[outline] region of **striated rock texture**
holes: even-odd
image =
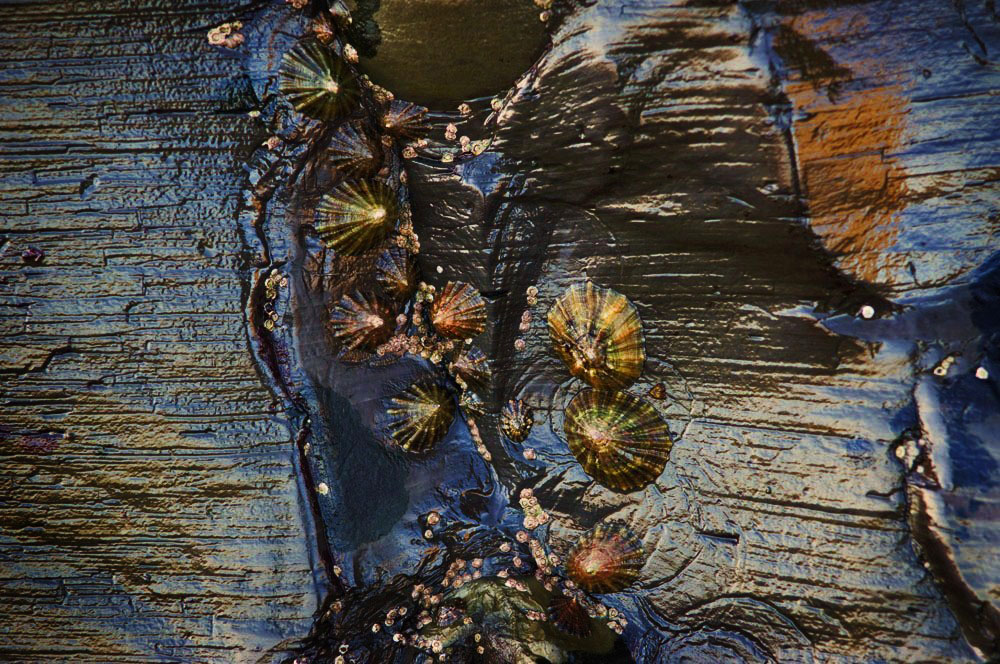
[[[128,4],[111,0],[81,3],[5,3],[0,31],[0,255],[0,660],[7,662],[253,661],[275,643],[308,630],[317,602],[291,454],[290,432],[272,395],[262,385],[244,340],[240,241],[233,231],[245,155],[268,134],[248,113],[255,105],[240,52],[208,46],[207,29],[232,17],[238,3],[151,1]],[[25,265],[20,255],[29,246],[45,251],[40,265]]]
[[[416,461],[383,444],[379,404],[429,368],[426,359],[367,365],[339,355],[324,334],[329,307],[365,280],[369,264],[327,252],[307,231],[329,178],[306,131],[275,102],[277,64],[311,16],[278,2],[247,6],[145,0],[126,10],[118,3],[16,3],[0,27],[0,128],[2,363],[0,438],[0,659],[12,661],[249,661],[304,637],[304,656],[332,653],[345,638],[374,661],[411,661],[369,630],[373,614],[407,599],[415,582],[440,583],[447,563],[482,556],[541,512],[549,520],[532,533],[561,561],[594,525],[621,522],[640,539],[646,560],[629,590],[602,598],[629,620],[606,662],[764,662],[977,661],[998,652],[997,465],[1000,458],[1000,303],[997,68],[1000,22],[992,1],[606,0],[555,3],[546,25],[552,44],[511,88],[434,117],[428,140],[405,165],[422,278],[440,290],[450,281],[474,285],[487,301],[486,332],[474,341],[493,369],[469,427],[470,404],[430,454]],[[634,493],[611,492],[585,474],[566,445],[562,412],[580,388],[552,348],[544,316],[564,289],[586,277],[629,298],[642,320],[646,362],[631,392],[653,403],[675,439],[665,471],[652,484]],[[514,398],[533,409],[534,425],[513,445],[497,431],[500,408]],[[491,581],[462,591],[498,617],[521,600]],[[238,18],[245,24],[233,49],[207,45],[207,29]],[[560,657],[536,626],[529,651]],[[448,123],[477,146],[464,154]]]

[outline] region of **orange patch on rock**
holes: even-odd
[[[820,91],[805,82],[791,85],[788,94],[797,108],[810,111],[809,118],[794,123],[794,134],[803,189],[808,201],[812,227],[827,248],[840,257],[840,267],[860,279],[871,282],[893,282],[892,274],[905,264],[905,254],[892,252],[898,233],[898,213],[905,207],[907,192],[904,168],[894,154],[902,143],[908,102],[898,87],[884,87],[832,102]]]
[[[884,71],[881,61],[836,62],[819,44],[836,40],[859,28],[855,20],[835,20],[824,12],[794,17],[782,29],[792,60],[785,63],[799,74],[785,85],[788,97],[803,118],[795,121],[793,129],[800,178],[810,213],[810,224],[826,248],[838,256],[839,267],[860,280],[891,285],[899,283],[907,255],[894,250],[899,233],[898,216],[907,203],[906,169],[896,156],[905,140],[906,117],[909,102],[898,79]],[[846,81],[862,78],[873,86],[856,92],[844,90]]]

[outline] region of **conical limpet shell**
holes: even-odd
[[[325,195],[317,207],[317,219],[315,227],[323,243],[346,254],[356,254],[375,246],[384,240],[396,222],[397,206],[395,193],[385,185],[377,181],[361,181],[354,183],[342,183],[332,192]]]
[[[598,287],[588,280],[585,284],[570,286],[548,312],[548,328],[555,352],[562,359],[573,375],[584,380],[594,387],[606,389],[622,389],[634,382],[641,374],[645,360],[644,340],[639,316],[635,308],[627,298],[614,290]]]
[[[638,579],[642,567],[645,561],[645,555],[640,541],[624,526],[608,526],[601,524],[584,534],[570,552],[565,562],[568,575],[580,588],[592,593],[612,593],[621,591]]]
[[[550,622],[558,629],[563,632],[578,637],[585,638],[592,633],[592,621],[586,609],[575,598],[556,595],[551,598],[546,611]]]
[[[488,385],[492,376],[491,368],[487,357],[480,349],[474,346],[466,346],[461,350],[456,358],[449,366],[450,372],[472,389],[479,391],[485,389]]]
[[[280,90],[297,111],[315,119],[332,120],[352,108],[359,95],[357,83],[349,67],[326,47],[316,41],[309,41],[295,47],[284,55],[280,69]]]
[[[344,295],[331,312],[329,325],[331,332],[343,345],[346,350],[366,349],[373,352],[377,346],[387,341],[393,333],[394,325],[393,311],[372,297],[366,297],[359,292],[352,296]]]
[[[661,474],[669,457],[672,441],[667,425],[657,411],[646,402],[626,392],[611,393],[585,389],[575,396],[565,411],[564,428],[570,449],[585,471],[602,485],[620,491],[634,491],[651,483]]]
[[[455,412],[455,401],[453,395],[444,388],[434,383],[415,383],[400,394],[390,399],[386,411],[388,418],[388,429],[391,436],[402,448],[412,452],[422,453],[430,450],[446,435],[452,424]]]
[[[375,280],[386,294],[396,298],[403,299],[411,295],[416,288],[418,275],[415,263],[405,249],[398,247],[390,247],[381,253],[375,263]]]
[[[332,137],[327,149],[327,154],[330,160],[339,170],[357,177],[366,177],[376,172],[379,165],[381,150],[365,133],[363,129],[359,129],[351,124],[344,124]]]
[[[483,332],[486,324],[486,309],[485,302],[476,288],[463,282],[448,282],[433,302],[431,308],[431,321],[436,331],[443,336],[455,339],[462,339],[474,337]]]
[[[520,443],[527,439],[533,426],[533,409],[522,400],[509,400],[502,409],[500,414],[499,427],[502,433],[513,442]]]
[[[398,100],[392,100],[381,116],[381,125],[388,134],[401,138],[417,138],[427,130],[424,120],[427,112],[426,108]]]

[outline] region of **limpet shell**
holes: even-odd
[[[352,124],[344,124],[331,138],[327,150],[327,154],[331,162],[340,170],[356,177],[365,177],[377,172],[380,161],[381,148],[367,136],[363,129],[358,128]]]
[[[570,449],[587,474],[604,486],[615,490],[629,492],[642,488],[655,480],[662,472],[669,458],[672,442],[667,424],[655,409],[645,401],[625,392],[612,393],[586,389],[576,395],[565,410],[564,428]]]
[[[524,442],[528,437],[533,426],[533,409],[521,399],[508,401],[501,410],[499,424],[500,431],[512,441],[518,443]]]
[[[381,253],[375,262],[375,277],[376,281],[385,293],[401,300],[410,296],[416,288],[418,275],[416,264],[405,249],[398,247],[390,247]]]
[[[424,121],[427,112],[426,108],[410,103],[398,100],[393,100],[388,105],[381,118],[381,124],[386,133],[399,138],[416,138],[426,132],[427,127]]]
[[[318,41],[309,41],[298,45],[284,55],[280,69],[280,90],[297,111],[318,120],[333,120],[353,107],[359,96],[357,82],[349,67],[338,57]]]
[[[569,554],[565,563],[568,576],[581,588],[589,592],[598,593],[612,593],[621,591],[637,580],[646,558],[641,542],[625,526],[599,524],[580,538]]]
[[[371,248],[384,241],[396,221],[398,211],[395,193],[385,185],[377,181],[361,181],[352,183],[346,182],[341,184],[333,191],[325,195],[317,207],[317,219],[315,227],[323,243],[346,254],[356,254]]]
[[[592,633],[592,623],[591,618],[581,603],[574,598],[556,595],[550,599],[546,612],[551,623],[558,629],[563,632],[576,637],[585,638]]]
[[[455,411],[455,400],[452,394],[443,387],[431,382],[419,382],[413,384],[402,393],[390,399],[386,410],[389,434],[402,448],[412,452],[421,453],[431,450],[447,433],[454,419]]]
[[[478,290],[465,282],[448,282],[441,292],[433,301],[430,314],[432,324],[437,332],[443,336],[455,339],[471,338],[483,332],[486,325],[486,304]]]
[[[331,332],[343,345],[346,350],[362,349],[372,351],[379,345],[386,342],[394,331],[394,316],[392,310],[373,297],[367,297],[359,292],[351,296],[345,294],[331,312],[329,325]]]
[[[450,372],[459,378],[473,390],[480,391],[487,387],[492,377],[492,371],[487,356],[477,346],[464,346],[449,367]]]
[[[599,287],[589,281],[568,288],[548,312],[548,329],[555,352],[569,369],[571,374],[597,388],[608,389],[622,389],[630,385],[641,375],[645,359],[644,339],[640,319],[634,305],[623,295],[611,289]]]

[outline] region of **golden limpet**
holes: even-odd
[[[636,380],[641,374],[645,360],[644,339],[640,319],[635,307],[626,297],[611,289],[599,287],[589,281],[569,287],[548,312],[548,328],[554,350],[573,375],[584,380],[594,387],[605,389],[623,389]]]

